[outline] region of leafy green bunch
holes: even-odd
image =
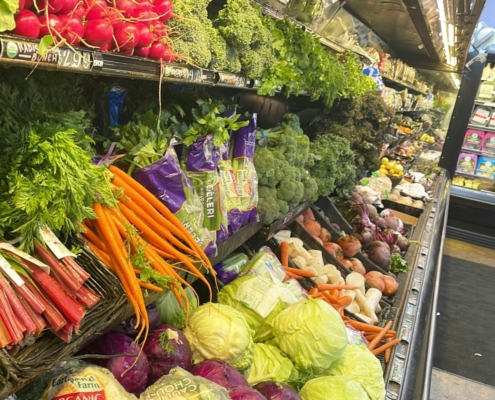
[[[264,18],[265,25],[269,28],[273,38],[272,46],[275,59],[271,66],[262,76],[262,85],[257,92],[262,95],[274,95],[275,91],[283,87],[287,96],[291,94],[298,95],[306,91],[311,94],[312,100],[323,98],[327,105],[331,105],[337,96],[343,92],[345,83],[344,69],[339,61],[324,49],[316,36],[306,31],[286,18],[282,20],[275,20],[269,17]]]
[[[60,130],[49,122],[44,124],[27,126],[19,132],[12,132],[0,137],[0,234],[21,234],[21,246],[28,251],[32,249],[34,239],[39,237],[39,227],[46,224],[53,230],[65,237],[71,233],[80,230],[79,223],[88,218],[95,218],[92,206],[95,201],[107,204],[115,204],[106,168],[93,165],[91,154],[81,147],[82,143],[74,130]]]
[[[361,61],[354,54],[349,51],[345,51],[337,56],[339,61],[342,63],[345,71],[345,78],[346,82],[344,89],[341,93],[341,96],[346,97],[358,97],[363,95],[369,91],[376,90],[377,86],[374,80],[370,77],[363,74]]]
[[[312,155],[314,156],[314,165],[308,168],[310,175],[316,180],[318,187],[318,195],[328,195],[336,191],[339,195],[343,195],[354,186],[356,177],[356,168],[354,164],[354,152],[351,150],[349,141],[347,139],[329,134],[324,134],[317,137],[310,145]]]
[[[273,55],[271,46],[272,40],[271,31],[264,25],[260,7],[247,0],[227,0],[224,6],[219,12],[217,17],[214,21],[214,26],[225,41],[227,45],[227,69],[232,72],[242,72],[251,78],[260,78],[273,61]]]

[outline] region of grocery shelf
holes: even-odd
[[[479,202],[491,205],[495,204],[495,192],[482,191],[471,189],[456,185],[452,185],[451,190],[451,196],[453,196],[467,200]]]
[[[417,249],[408,261],[411,268],[408,279],[405,285],[401,304],[397,305],[399,313],[394,325],[402,340],[394,349],[389,363],[385,372],[386,394],[386,400],[421,398],[428,393],[432,364],[432,352],[434,344],[434,336],[436,309],[436,304],[444,236],[447,217],[450,181],[445,170],[436,183],[433,200],[421,216],[414,231],[413,239],[418,241]]]
[[[495,154],[492,154],[488,152],[480,150],[477,150],[465,148],[461,148],[461,151],[464,153],[469,153],[478,155],[489,156],[495,157]]]
[[[475,105],[477,105],[489,107],[495,107],[495,102],[490,102],[486,101],[488,102],[477,100],[475,101]]]
[[[162,68],[158,61],[143,58],[127,56],[82,48],[76,48],[72,49],[64,46],[49,51],[42,57],[38,54],[40,41],[32,39],[5,34],[0,34],[0,64],[7,66],[16,66],[87,74],[150,80],[161,80],[174,83],[229,87],[240,89],[255,89],[260,86],[260,82],[239,74],[195,68],[184,64],[165,63]]]
[[[267,240],[271,239],[277,232],[283,229],[290,224],[301,214],[310,207],[310,202],[304,202],[284,216],[284,217],[274,222],[270,226],[265,226],[263,230],[260,232],[264,239]]]
[[[455,174],[460,176],[472,179],[476,179],[489,182],[495,183],[495,179],[476,175],[472,174],[465,173],[459,172],[456,171]]]
[[[411,84],[389,76],[386,74],[381,73],[385,86],[389,86],[393,88],[398,88],[402,89],[407,88],[410,93],[415,94],[427,95],[427,92],[421,90],[415,87]]]
[[[470,124],[466,127],[472,129],[481,130],[485,132],[490,132],[495,133],[495,128],[490,128],[486,126],[478,125],[477,125]]]

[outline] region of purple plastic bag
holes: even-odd
[[[202,227],[203,211],[198,197],[194,190],[194,186],[181,168],[177,155],[173,146],[169,147],[163,158],[152,164],[144,168],[136,169],[132,176],[161,201],[177,217],[192,236],[203,249],[208,257],[216,255],[216,247],[210,233]]]

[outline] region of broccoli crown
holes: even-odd
[[[275,221],[278,217],[280,212],[280,208],[278,204],[276,199],[271,197],[264,199],[260,198],[257,205],[258,213],[261,214],[265,213],[265,224],[270,224]]]
[[[315,179],[310,177],[303,182],[304,186],[304,192],[303,196],[301,200],[303,202],[307,201],[314,202],[318,197],[318,185]]]
[[[298,183],[293,180],[285,179],[281,181],[281,182],[277,189],[277,198],[283,200],[290,203],[296,193],[297,189],[298,189],[297,184]]]
[[[297,134],[301,135],[304,133],[300,126],[300,120],[298,116],[295,114],[289,113],[284,116],[284,123],[285,123],[291,127]]]
[[[277,196],[277,190],[274,188],[269,187],[261,185],[259,185],[258,188],[258,195],[259,199],[263,199],[274,198],[274,200]]]
[[[209,19],[202,20],[193,15],[186,14],[186,18],[174,18],[170,20],[170,24],[171,30],[175,33],[170,36],[174,52],[183,57],[186,62],[199,67],[206,68],[211,64],[212,54],[210,48],[210,35],[213,28]]]
[[[259,53],[254,50],[249,50],[242,52],[240,60],[242,67],[242,71],[247,76],[251,78],[256,78],[261,77],[265,69],[265,63],[262,57]]]
[[[257,172],[259,178],[264,177],[271,177],[275,176],[276,163],[271,151],[266,148],[257,147],[255,150],[254,161],[255,168]]]
[[[298,181],[296,181],[295,184],[295,191],[293,196],[291,200],[291,203],[297,204],[301,203],[302,199],[304,195],[304,185],[302,182]]]
[[[290,211],[288,203],[282,200],[278,199],[277,198],[277,203],[279,206],[279,214],[278,219],[282,218]]]

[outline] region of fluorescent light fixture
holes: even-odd
[[[441,29],[441,34],[445,55],[445,59],[447,64],[452,65],[451,53],[449,46],[450,42],[454,37],[454,26],[447,23],[446,13],[445,11],[444,0],[437,0],[438,11]],[[449,29],[448,25],[452,26],[452,36],[450,37],[448,32],[450,28]]]
[[[450,62],[448,62],[448,64],[454,67],[457,65],[457,57],[453,56],[450,58]]]
[[[454,25],[453,25],[450,23],[448,23],[448,37],[450,47],[455,45],[455,32]]]

